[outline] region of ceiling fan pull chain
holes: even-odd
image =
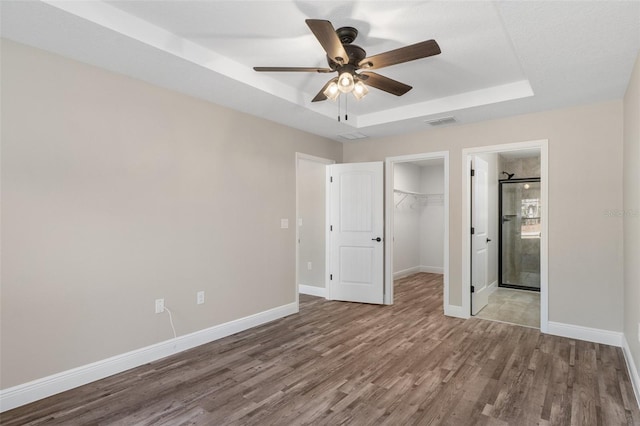
[[[348,96],[345,95],[345,121],[348,121]]]
[[[339,96],[338,98],[338,122],[342,121],[341,120],[341,101]]]

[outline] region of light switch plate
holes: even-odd
[[[281,228],[283,229],[287,229],[289,226],[288,219],[281,219]]]

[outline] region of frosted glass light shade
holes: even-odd
[[[354,88],[352,94],[353,92],[354,97],[358,100],[362,99],[368,92],[369,91],[366,85],[360,81],[359,81],[355,83]]]
[[[328,99],[333,100],[337,99],[340,93],[340,91],[336,82],[331,82],[323,92],[323,93]]]
[[[355,85],[354,83],[354,79],[352,74],[348,72],[343,72],[338,78],[338,89],[343,93],[348,93],[353,91]]]

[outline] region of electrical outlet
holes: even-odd
[[[310,262],[307,262],[307,266],[308,270],[312,270],[312,262],[308,261]]]
[[[164,312],[164,299],[156,299],[155,302],[155,312],[156,314]]]
[[[205,302],[205,292],[203,291],[198,291],[197,294],[197,304],[204,304]]]

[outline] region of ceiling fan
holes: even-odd
[[[328,68],[304,67],[253,67],[256,72],[307,72],[328,73],[337,72],[338,76],[329,80],[313,99],[312,102],[322,101],[328,99],[334,100],[342,93],[352,93],[359,100],[368,93],[367,85],[400,97],[413,87],[368,70],[372,70],[436,55],[441,53],[439,46],[435,40],[428,40],[368,57],[364,49],[356,45],[351,44],[357,36],[358,32],[354,27],[342,27],[335,30],[330,21],[313,19],[309,19],[305,21],[327,54]]]

